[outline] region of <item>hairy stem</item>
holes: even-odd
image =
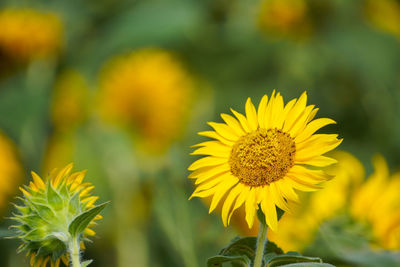
[[[72,267],[81,267],[80,258],[80,245],[79,238],[77,237],[73,238],[72,239],[69,243],[69,247],[68,248],[70,256],[70,260],[72,265]]]
[[[267,242],[268,242],[267,237],[267,227],[266,223],[260,220],[259,234],[258,235],[256,247],[256,252],[255,256],[254,263],[253,267],[261,267],[262,263],[264,248]]]

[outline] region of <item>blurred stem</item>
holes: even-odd
[[[78,237],[74,237],[69,243],[69,248],[68,248],[70,256],[71,264],[72,262],[72,267],[81,267],[80,258],[80,246],[79,239]]]
[[[255,256],[254,263],[253,267],[261,267],[262,263],[264,248],[267,242],[268,242],[267,237],[267,226],[265,222],[265,221],[260,220],[259,234],[258,235],[256,247],[256,252]]]

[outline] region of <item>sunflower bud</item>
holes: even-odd
[[[19,224],[10,226],[16,230],[15,238],[19,238],[23,244],[18,248],[18,252],[27,250],[31,258],[30,262],[31,266],[45,267],[49,263],[53,266],[59,266],[61,260],[68,266],[70,255],[72,251],[72,245],[79,244],[83,248],[88,236],[92,236],[96,233],[89,228],[95,225],[95,221],[101,219],[100,211],[104,208],[107,203],[95,206],[95,201],[99,198],[88,193],[95,187],[89,183],[82,183],[86,172],[83,171],[70,174],[73,165],[71,164],[60,170],[53,169],[45,183],[36,173],[32,172],[33,181],[27,186],[20,188],[23,194],[22,200],[22,205],[15,205],[18,212],[10,218]]]

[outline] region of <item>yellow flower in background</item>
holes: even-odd
[[[325,171],[330,175],[334,176],[335,178],[325,183],[324,188],[310,195],[301,195],[302,205],[292,205],[292,213],[285,213],[279,222],[279,232],[269,231],[268,236],[269,240],[274,242],[285,251],[302,251],[307,245],[311,244],[320,225],[325,221],[346,210],[352,194],[360,185],[364,178],[364,170],[363,166],[359,160],[349,153],[341,151],[337,151],[330,155],[339,162],[329,168]]]
[[[191,77],[178,60],[169,52],[159,49],[142,49],[123,56],[119,56],[107,64],[101,75],[100,94],[100,103],[101,113],[107,120],[121,124],[137,132],[140,139],[139,144],[148,149],[157,151],[162,150],[181,133],[183,123],[188,112],[188,107],[194,86]]]
[[[400,249],[400,196],[399,192],[400,186],[400,172],[391,176],[386,162],[382,156],[376,156],[373,161],[375,171],[366,181],[353,196],[350,209],[351,214],[357,219],[363,222],[371,228],[373,237],[372,244],[373,246],[396,250]]]
[[[258,24],[262,31],[276,35],[307,35],[311,30],[311,24],[309,23],[307,11],[308,11],[308,6],[305,0],[263,0],[261,3],[258,19]]]
[[[77,147],[76,140],[76,135],[74,131],[67,131],[63,132],[56,132],[49,138],[43,162],[43,166],[46,173],[50,171],[58,166],[62,166],[67,164],[75,160],[76,148]]]
[[[59,78],[57,79],[53,93],[51,105],[51,117],[53,125],[57,131],[63,131],[72,129],[81,123],[87,116],[87,104],[89,91],[87,82],[82,74],[72,69],[61,74]]]
[[[18,189],[18,185],[22,179],[23,174],[23,170],[14,144],[10,139],[0,132],[0,211],[7,207],[9,197]]]
[[[18,211],[11,219],[17,222],[17,225],[11,226],[16,230],[16,234],[15,238],[19,238],[23,242],[18,251],[27,250],[30,257],[30,266],[43,267],[50,265],[59,267],[61,261],[67,266],[69,266],[69,252],[67,248],[71,238],[82,236],[80,244],[81,248],[85,248],[82,240],[87,240],[87,237],[94,236],[95,232],[90,228],[96,225],[95,222],[103,217],[97,213],[94,213],[87,222],[87,226],[82,228],[82,232],[76,233],[77,230],[73,226],[77,218],[88,218],[86,212],[93,209],[98,198],[97,196],[91,196],[90,193],[94,188],[93,184],[83,181],[86,171],[71,173],[72,166],[74,165],[70,164],[60,170],[54,169],[49,175],[46,180],[42,180],[36,173],[32,172],[32,176],[33,180],[26,186],[20,188],[24,196],[22,205],[14,205]]]
[[[60,51],[63,41],[63,27],[59,18],[56,14],[29,9],[17,9],[12,8],[0,10],[0,51],[7,56],[14,59],[24,61],[36,58],[52,56]]]
[[[254,222],[254,218],[259,205],[265,215],[267,224],[272,230],[277,231],[277,221],[276,206],[285,211],[289,210],[287,201],[298,201],[298,196],[294,189],[305,191],[314,191],[321,188],[317,185],[331,178],[323,171],[313,167],[324,167],[333,164],[336,160],[321,155],[339,146],[341,142],[336,134],[314,134],[318,130],[327,125],[335,123],[332,119],[322,118],[313,120],[318,110],[314,105],[307,106],[307,96],[305,91],[299,99],[294,99],[285,105],[282,96],[274,91],[269,100],[267,94],[262,98],[257,111],[249,97],[245,106],[246,116],[231,110],[236,117],[225,114],[220,114],[225,123],[208,123],[215,131],[200,132],[199,135],[216,139],[198,144],[192,155],[204,155],[206,156],[194,162],[188,169],[193,172],[188,177],[195,180],[196,188],[191,197],[203,197],[213,196],[209,211],[213,211],[226,194],[222,209],[222,218],[224,225],[228,225],[234,211],[241,206],[245,206],[247,225],[251,228]],[[310,170],[307,166],[313,166]]]
[[[400,37],[400,2],[396,0],[381,0],[377,1],[373,0],[366,0],[365,9],[366,14],[369,20],[377,27],[382,30]]]

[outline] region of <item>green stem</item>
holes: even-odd
[[[81,267],[80,258],[80,244],[79,239],[77,236],[70,241],[68,251],[69,249],[70,258],[72,265],[72,267]]]
[[[264,248],[267,242],[268,242],[267,237],[267,227],[266,223],[260,220],[259,234],[257,240],[256,248],[256,252],[255,256],[254,263],[253,267],[261,267],[262,263]]]

